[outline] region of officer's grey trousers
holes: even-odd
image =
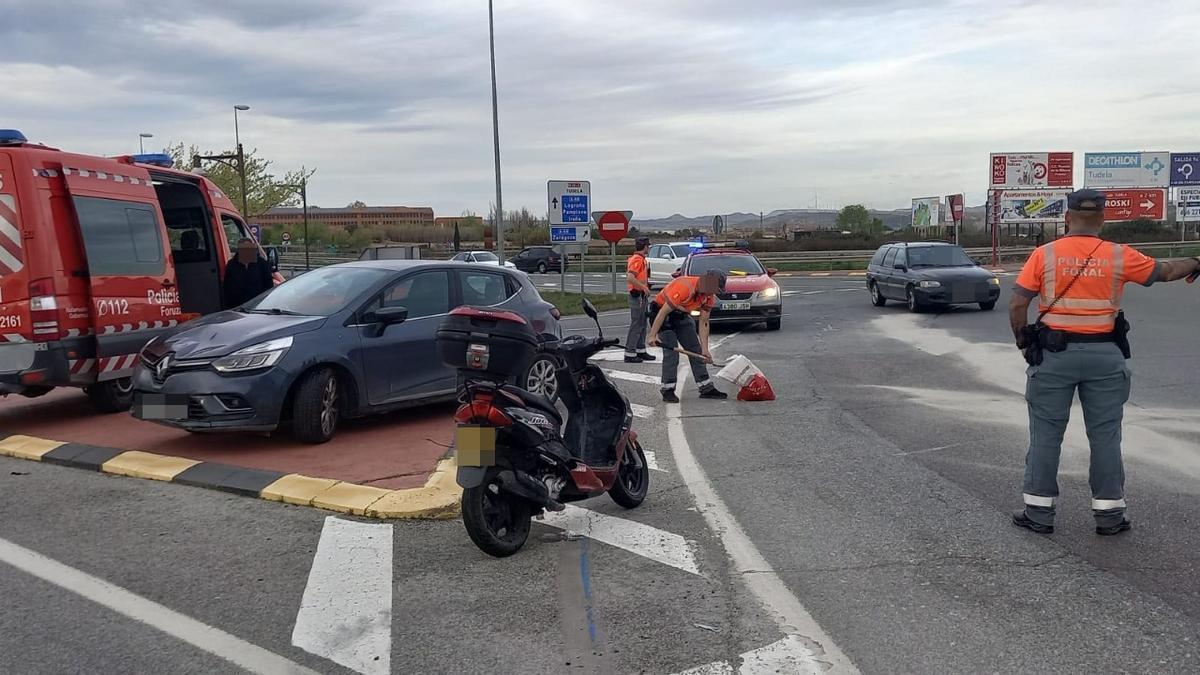
[[[625,347],[625,355],[630,356],[647,353],[646,337],[648,330],[648,316],[649,298],[647,294],[636,295],[630,294],[629,304],[630,308],[630,324]]]
[[[1059,492],[1057,480],[1061,446],[1069,418],[1074,394],[1078,391],[1090,447],[1089,481],[1093,498],[1092,509],[1098,526],[1116,525],[1122,521],[1126,506],[1123,493],[1124,477],[1121,450],[1123,407],[1130,395],[1130,375],[1119,348],[1114,343],[1071,343],[1060,353],[1045,352],[1043,364],[1028,368],[1026,395],[1029,416],[1030,442],[1026,460],[1023,499],[1027,516],[1035,522],[1052,526]]]
[[[678,345],[688,351],[699,354],[702,350],[697,332],[696,322],[693,318],[681,312],[672,312],[667,318],[658,336],[663,347],[663,364],[661,389],[664,391],[676,389],[679,355],[674,349]],[[698,387],[703,388],[712,384],[704,361],[698,358],[688,356],[693,376]]]

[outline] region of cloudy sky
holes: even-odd
[[[861,203],[880,208],[907,207],[910,197],[963,191],[976,204],[986,191],[989,151],[1200,150],[1200,90],[1193,46],[1200,29],[1200,4],[1192,0],[986,0],[496,0],[496,34],[505,207],[544,211],[547,179],[589,179],[597,208],[633,209],[640,218]],[[154,133],[153,146],[180,141],[213,150],[232,147],[234,103],[252,106],[241,118],[242,141],[275,161],[279,173],[305,165],[318,169],[309,191],[315,204],[338,207],[358,198],[371,204],[431,205],[441,215],[486,211],[494,196],[486,0],[179,0],[0,1],[0,127],[16,127],[34,140],[76,151],[110,155],[136,150],[138,132]]]

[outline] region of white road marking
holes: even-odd
[[[647,465],[651,470],[665,472],[665,470],[660,468],[658,464],[655,452],[643,449],[643,453],[645,456]]]
[[[630,404],[634,417],[641,419],[648,419],[652,417],[655,411],[653,407],[632,403]]]
[[[0,560],[20,570],[194,646],[253,673],[272,674],[294,674],[317,675],[314,671],[230,634],[179,613],[104,580],[76,569],[4,539],[0,539]]]
[[[827,292],[827,290],[817,290],[813,291],[806,291],[802,294],[806,295],[810,295],[819,294]]]
[[[740,675],[773,675],[779,673],[804,672],[804,668],[810,668],[815,657],[799,638],[791,634],[774,643],[740,654],[740,665],[735,669],[728,661],[718,661],[681,671],[675,675],[731,675],[736,672]]]
[[[656,376],[609,369],[602,369],[606,376],[627,381],[657,385],[661,383],[661,376]]]
[[[596,354],[589,359],[590,361],[609,362],[624,362],[625,352],[623,348],[616,348],[602,351]],[[656,357],[659,362],[663,358],[661,348],[655,347],[647,349],[648,353]]]
[[[857,668],[832,640],[771,567],[720,497],[692,452],[684,431],[681,404],[667,404],[668,436],[676,469],[710,528],[720,538],[733,565],[735,574],[740,577],[785,634],[785,639],[792,638],[806,648],[804,652],[795,652],[796,659],[790,672],[817,673],[858,673]],[[678,381],[688,378],[690,369],[681,361]],[[736,336],[735,334],[720,340],[721,344]]]
[[[700,574],[692,551],[687,541],[680,535],[634,521],[604,514],[568,504],[563,512],[546,512],[541,522],[556,528],[581,535],[620,548],[638,555],[696,575]]]
[[[365,675],[390,673],[392,602],[393,527],[389,525],[355,522],[329,515],[324,524],[292,636],[293,645]]]
[[[834,289],[834,292],[857,292],[862,291],[867,289],[853,288],[842,288],[840,289]]]

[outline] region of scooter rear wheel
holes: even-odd
[[[484,552],[495,557],[507,557],[519,551],[527,540],[531,528],[532,511],[528,502],[503,492],[493,491],[489,482],[479,486],[464,489],[461,502],[463,521],[469,537]]]
[[[649,481],[649,469],[644,452],[639,443],[631,442],[622,458],[622,462],[615,482],[609,490],[609,494],[616,503],[624,508],[631,509],[640,505],[648,495]]]

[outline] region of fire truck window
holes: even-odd
[[[74,197],[74,203],[87,254],[89,271],[93,275],[160,275],[164,273],[165,266],[161,229],[153,206],[134,202],[86,197]]]
[[[229,253],[230,257],[236,256],[236,251],[237,245],[241,238],[249,237],[244,225],[240,221],[233,217],[222,213],[221,218],[229,248]]]

